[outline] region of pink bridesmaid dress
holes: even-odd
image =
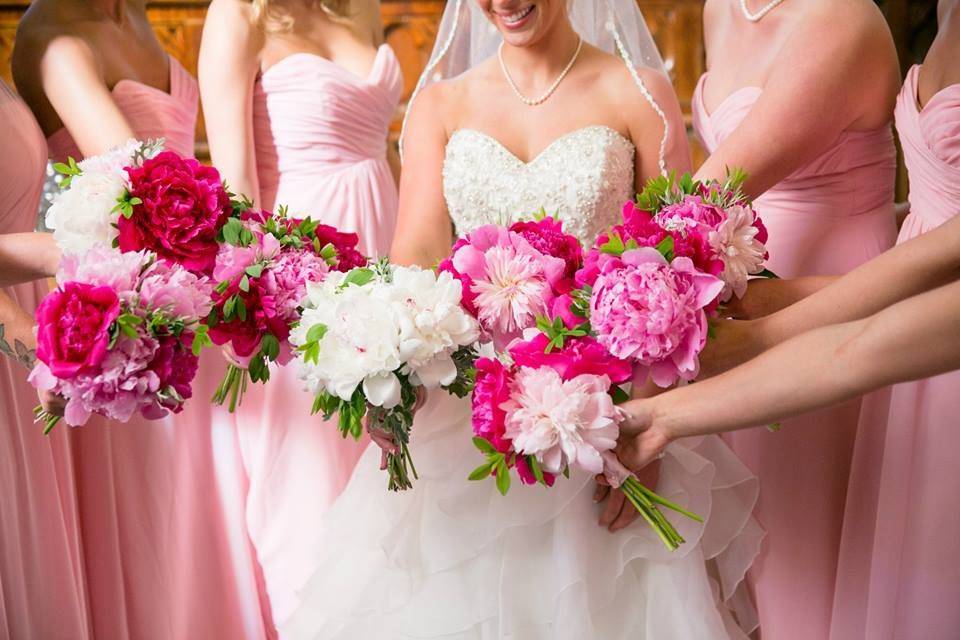
[[[748,467],[759,477],[761,489],[756,515],[767,532],[764,548],[748,579],[754,591],[764,637],[776,640],[826,638],[829,632],[843,516],[860,408],[860,400],[784,422],[776,433],[760,428],[730,434],[725,438]],[[755,207],[769,229],[770,268],[782,277],[843,274],[891,247],[896,237],[893,197],[896,157],[890,126],[873,130],[845,131],[819,156],[756,199]],[[711,154],[741,123],[749,127],[748,115],[763,89],[749,86],[734,92],[709,113],[703,101],[703,76],[693,98],[693,125]]]
[[[0,638],[91,638],[91,632],[80,538],[76,491],[73,485],[73,461],[66,433],[62,428],[45,438],[33,420],[32,409],[38,404],[36,391],[26,382],[28,369],[4,356],[0,358],[0,415],[3,419],[0,434]],[[0,234],[33,231],[45,173],[47,149],[43,135],[27,106],[0,80]],[[4,292],[31,315],[48,289],[46,281],[4,288]]]
[[[194,398],[182,413],[156,422],[137,418],[124,425],[97,418],[69,432],[76,465],[76,482],[94,634],[97,639],[264,638],[266,625],[260,610],[258,587],[249,568],[249,542],[237,536],[241,523],[229,524],[222,501],[230,489],[219,486],[214,465],[213,443],[218,429],[230,429],[229,420],[211,408],[209,400],[225,368],[221,355],[212,349],[204,355],[194,386]],[[175,60],[170,58],[170,93],[127,79],[116,84],[111,94],[139,139],[165,138],[165,148],[192,158],[199,94],[195,79]],[[68,131],[60,129],[48,138],[52,158],[82,157]]]
[[[322,57],[307,53],[295,53],[281,60],[262,73],[254,89],[253,118],[261,206],[267,209],[286,204],[292,215],[307,216],[360,236],[359,249],[367,256],[385,256],[389,248],[397,209],[397,189],[386,158],[388,129],[397,107],[403,86],[399,64],[390,47],[382,45],[365,79]],[[341,493],[368,441],[343,440],[334,425],[310,414],[312,399],[302,388],[294,365],[273,369],[269,385],[253,385],[237,413],[237,436],[247,487],[245,496],[247,527],[262,570],[275,624],[280,625],[297,606],[297,591],[316,569],[311,560],[319,547],[320,522],[327,509]]]
[[[893,640],[904,638],[951,640],[960,636],[960,510],[956,507],[960,488],[960,371],[920,381],[899,385],[866,399],[860,425],[864,438],[873,431],[882,445],[871,447],[861,466],[859,456],[851,481],[834,612],[831,640]],[[925,233],[960,213],[960,84],[951,85],[936,93],[923,108],[919,108],[917,88],[921,66],[911,67],[896,105],[896,123],[910,180],[910,212],[901,230],[898,244]],[[857,456],[862,455],[858,437]]]

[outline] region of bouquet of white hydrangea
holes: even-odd
[[[300,322],[290,335],[290,341],[297,349],[298,365],[307,390],[315,395],[314,413],[322,412],[327,420],[336,414],[342,435],[362,436],[364,417],[372,425],[387,432],[397,445],[397,451],[386,456],[390,490],[402,490],[412,487],[410,476],[417,477],[408,448],[418,387],[430,389],[439,387],[462,397],[470,393],[473,380],[474,344],[479,338],[479,325],[463,308],[461,283],[448,274],[412,267],[400,267],[381,262],[344,273],[330,273],[323,282],[308,284]]]

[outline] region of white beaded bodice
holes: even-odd
[[[504,224],[534,214],[542,207],[549,214],[562,221],[565,229],[589,246],[598,234],[619,221],[623,203],[634,196],[634,172],[635,148],[631,142],[615,130],[604,126],[589,126],[574,131],[555,140],[530,162],[524,163],[490,135],[471,129],[460,129],[451,136],[447,144],[443,170],[443,188],[448,210],[458,235],[463,235],[484,224]]]

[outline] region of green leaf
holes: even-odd
[[[491,475],[494,463],[493,461],[488,461],[472,471],[468,477],[469,481],[479,481],[489,477]]]
[[[499,492],[505,496],[508,492],[511,485],[511,478],[505,461],[497,466],[496,473],[496,485]]]
[[[244,272],[251,277],[255,278],[259,278],[261,276],[265,266],[261,263],[257,263],[247,267]]]
[[[237,218],[230,218],[224,225],[221,231],[224,241],[229,244],[235,246],[240,246],[240,235],[244,227],[243,223]]]
[[[610,394],[615,405],[619,405],[629,400],[630,398],[629,394],[621,387],[617,385],[613,385],[610,390]]]
[[[236,300],[237,300],[236,307],[237,314],[241,322],[245,322],[247,318],[247,310],[246,306],[244,302],[239,296],[235,296]]]
[[[622,255],[626,248],[623,240],[618,233],[611,232],[608,237],[608,241],[600,246],[600,252],[616,256]]]
[[[655,246],[656,250],[669,262],[673,261],[674,256],[675,242],[673,237],[668,235]]]
[[[249,278],[245,273],[239,283],[239,289],[243,292],[249,292],[250,286]]]
[[[372,281],[375,277],[374,271],[368,268],[357,268],[350,271],[341,283],[340,287],[345,288],[350,285],[363,286]]]
[[[261,351],[268,360],[275,361],[279,355],[280,351],[280,344],[278,339],[274,335],[267,333],[263,338],[261,342]]]
[[[755,276],[770,279],[780,279],[780,277],[771,270],[765,268]]]
[[[237,298],[236,296],[232,296],[228,298],[224,304],[223,311],[224,319],[228,321],[231,320],[235,313]]]
[[[542,469],[541,465],[535,456],[529,455],[531,456],[527,456],[527,462],[531,469],[538,483],[546,486],[546,483]]]
[[[782,423],[775,423],[767,426],[767,430],[773,433],[780,431],[782,427]]]
[[[475,436],[472,440],[475,447],[485,454],[496,454],[498,453],[492,444],[487,440],[479,436]]]
[[[329,327],[321,323],[317,323],[309,328],[306,338],[308,343],[318,343],[323,339]]]

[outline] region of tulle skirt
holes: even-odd
[[[437,393],[417,416],[411,449],[420,477],[410,492],[388,493],[386,474],[379,470],[379,449],[370,447],[359,462],[349,485],[326,516],[311,578],[299,595],[300,606],[281,628],[282,638],[386,638],[613,640],[621,638],[683,639],[744,638],[757,622],[742,579],[757,553],[764,533],[750,516],[758,495],[757,481],[716,436],[671,445],[663,462],[658,491],[705,517],[704,526],[675,514],[669,515],[688,542],[671,554],[642,520],[613,535],[597,524],[601,507],[593,503],[593,477],[576,472],[549,489],[515,484],[506,497],[499,495],[492,481],[470,482],[466,476],[483,460],[471,443],[469,402]]]

